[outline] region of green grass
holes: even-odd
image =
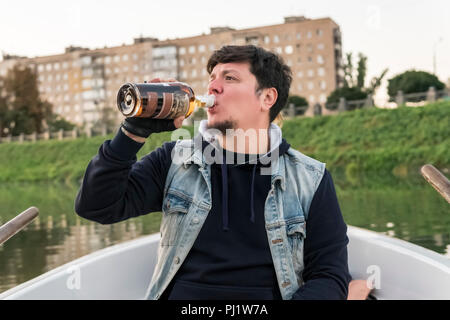
[[[431,163],[440,168],[450,168],[450,102],[446,101],[417,108],[406,107],[390,110],[373,108],[354,111],[334,116],[326,116],[311,118],[298,118],[285,121],[282,129],[284,136],[291,146],[312,157],[326,163],[330,170],[343,170],[347,173],[383,171],[403,175],[412,170],[416,170],[426,163]],[[0,182],[22,181],[26,182],[46,181],[73,182],[81,178],[89,161],[97,152],[104,140],[111,139],[113,135],[106,137],[98,137],[59,141],[54,140],[22,143],[0,143]],[[146,143],[139,153],[138,159],[170,139],[171,133],[154,134]],[[188,130],[192,133],[194,129],[189,126]]]

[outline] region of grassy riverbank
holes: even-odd
[[[375,109],[358,110],[335,116],[327,116],[312,118],[298,118],[285,121],[283,125],[283,135],[292,146],[304,153],[326,163],[331,170],[344,170],[348,173],[365,172],[392,172],[397,175],[405,175],[411,171],[415,171],[426,163],[431,163],[440,168],[450,168],[450,102],[441,102],[424,107],[414,108],[405,107],[393,110]],[[23,181],[50,181],[54,180],[70,182],[80,179],[89,161],[97,152],[103,140],[112,138],[111,134],[107,137],[80,138],[75,140],[35,142],[0,144],[0,182]],[[171,133],[161,133],[148,140],[138,155],[139,158],[170,139]],[[188,130],[193,131],[192,127]]]

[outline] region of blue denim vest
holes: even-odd
[[[291,148],[283,155],[271,161],[271,188],[265,202],[265,223],[269,244],[280,291],[283,299],[288,300],[303,285],[302,272],[304,268],[303,255],[303,246],[306,235],[306,222],[311,201],[324,173],[325,164],[304,155],[298,151]],[[147,299],[159,299],[162,294],[180,267],[193,245],[212,206],[211,183],[211,165],[206,162],[201,147],[193,140],[178,140],[173,150],[172,157],[172,164],[167,174],[162,210],[161,237],[156,266],[147,293]]]

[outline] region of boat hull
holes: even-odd
[[[153,234],[103,249],[73,261],[0,294],[0,299],[55,299],[59,300],[86,299],[92,300],[99,299],[144,299],[154,270],[160,238],[159,234]],[[348,231],[349,243],[348,247],[350,272],[353,278],[367,280],[374,286],[372,294],[376,299],[450,299],[450,259],[432,251],[407,242],[367,230],[349,226]]]

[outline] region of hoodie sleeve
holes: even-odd
[[[144,144],[136,142],[128,137],[120,129],[114,139],[105,141],[99,149],[98,153],[88,164],[83,180],[75,201],[75,210],[77,214],[84,218],[104,224],[110,224],[155,211],[161,211],[164,187],[167,174],[171,164],[171,152],[176,142],[169,142],[137,161],[136,154]]]
[[[291,299],[296,300],[313,300],[318,299],[323,300],[327,299],[334,300],[346,299],[348,292],[348,285],[351,279],[348,269],[348,263],[347,246],[348,242],[347,231],[347,227],[343,219],[338,202],[331,174],[326,169],[324,175],[312,201],[306,226],[306,236],[304,244],[304,260],[305,266],[303,274],[304,285],[298,289]]]

